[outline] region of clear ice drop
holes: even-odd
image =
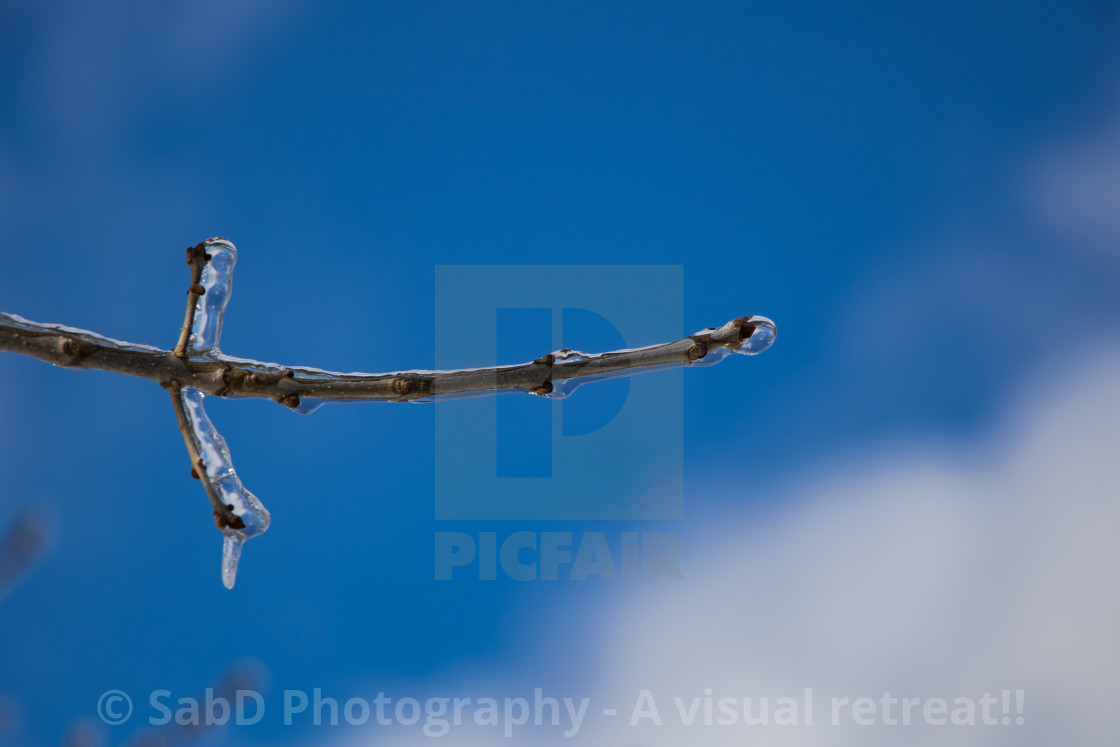
[[[768,349],[776,339],[776,325],[768,318],[760,316],[750,316],[748,322],[754,325],[754,329],[742,343],[739,349],[733,352],[745,355],[756,355]]]

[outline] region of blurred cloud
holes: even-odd
[[[186,4],[137,4],[115,0],[97,5],[66,0],[58,3],[18,3],[0,11],[0,43],[10,48],[14,74],[4,93],[5,113],[0,119],[0,212],[14,227],[51,205],[67,216],[66,224],[87,224],[102,215],[121,216],[143,205],[148,212],[166,210],[169,218],[191,209],[191,191],[166,175],[183,164],[162,162],[163,124],[153,120],[154,112],[171,112],[177,119],[206,115],[216,93],[238,85],[241,76],[262,58],[262,46],[281,39],[292,17],[293,3],[240,2],[224,4],[215,0]],[[136,157],[146,146],[157,154]]]
[[[255,51],[253,43],[271,34],[289,6],[260,0],[225,4],[216,0],[178,5],[141,5],[119,1],[94,5],[78,2],[61,3],[64,7],[40,7],[29,25],[38,28],[41,37],[37,55],[30,61],[30,91],[38,113],[51,126],[55,137],[88,141],[104,138],[120,126],[122,118],[134,111],[148,97],[174,95],[176,89],[192,88],[227,72]]]
[[[1059,378],[1034,381],[990,443],[961,454],[923,445],[867,457],[863,463],[789,492],[788,511],[777,516],[744,516],[712,528],[712,549],[689,570],[690,583],[661,590],[657,597],[625,596],[603,616],[603,697],[625,704],[641,689],[688,699],[708,688],[728,696],[789,696],[811,686],[821,697],[896,696],[978,697],[1004,688],[1026,690],[1026,725],[1012,730],[954,728],[951,739],[960,744],[1049,744],[1056,733],[1075,743],[1104,743],[1113,731],[1112,677],[1120,658],[1113,634],[1120,622],[1120,603],[1107,591],[1120,554],[1112,536],[1120,511],[1115,500],[1114,424],[1120,421],[1120,350],[1081,361]],[[902,734],[888,728],[818,726],[811,728],[770,727],[765,736],[771,744],[845,744],[944,743],[943,727],[914,726]],[[641,733],[608,725],[595,739],[599,743],[678,744],[696,729],[672,729],[667,726]],[[714,728],[703,732],[704,744],[741,744],[743,730]]]
[[[787,488],[784,511],[721,516],[706,529],[704,547],[691,546],[686,583],[620,586],[612,602],[591,613],[599,632],[597,670],[583,673],[564,695],[592,696],[592,711],[577,741],[597,745],[742,745],[747,738],[783,745],[907,744],[1050,745],[1058,734],[1068,743],[1104,744],[1114,732],[1113,680],[1120,658],[1113,632],[1120,626],[1120,603],[1110,591],[1120,555],[1114,536],[1120,512],[1116,499],[1115,425],[1120,417],[1120,347],[1089,355],[1023,389],[988,440],[962,448],[919,442],[866,456],[813,481]],[[1025,691],[1023,726],[830,726],[833,697],[978,698],[1004,689]],[[682,726],[673,699],[703,697],[709,687],[714,697],[763,698],[802,697],[804,688],[814,689],[814,726]],[[550,610],[546,625],[530,627],[562,651],[582,643],[563,638],[570,610]],[[660,727],[626,725],[642,690],[652,691],[665,724]],[[446,744],[478,745],[498,733],[469,728],[444,737]],[[518,742],[559,743],[560,732],[524,729]],[[442,683],[442,694],[478,693],[477,681]],[[386,743],[412,744],[426,739],[404,729]],[[604,707],[617,708],[616,717],[599,717]],[[525,695],[509,683],[508,696]]]
[[[1120,253],[1120,100],[1113,104],[1110,116],[1086,129],[1078,136],[1052,146],[1031,166],[1026,175],[1026,188],[1029,203],[1041,221],[1069,244],[1111,254]]]
[[[206,209],[208,195],[197,187],[199,159],[190,153],[197,140],[191,123],[221,114],[222,103],[271,60],[269,53],[288,39],[298,12],[297,3],[287,1],[222,3],[214,0],[185,4],[138,4],[115,0],[95,5],[65,0],[52,3],[0,3],[0,56],[9,72],[2,87],[3,111],[0,115],[0,222],[5,222],[11,242],[33,241],[35,246],[106,240],[106,236],[185,225]],[[108,272],[97,262],[74,272],[108,283]],[[209,152],[211,167],[222,157]]]

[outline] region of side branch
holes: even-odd
[[[194,430],[191,426],[182,401],[182,384],[175,382],[167,387],[171,398],[177,421],[177,426],[183,438],[192,464],[191,475],[202,483],[213,507],[213,514],[217,527],[224,530],[228,527],[242,530],[245,526],[243,519],[233,513],[234,505],[223,503],[211,476],[207,472],[206,465],[195,439]]]
[[[522,390],[546,396],[563,396],[566,385],[683,365],[709,365],[732,353],[756,354],[770,345],[776,332],[773,323],[761,316],[744,316],[719,327],[702,330],[676,342],[598,354],[587,354],[569,350],[556,351],[526,364],[446,371],[414,370],[375,374],[334,372],[302,367],[282,367],[278,365],[220,355],[184,358],[172,350],[123,342],[75,328],[34,322],[0,312],[0,350],[31,356],[62,367],[104,370],[153,380],[164,386],[194,387],[215,396],[265,397],[296,409],[302,399],[406,401]]]
[[[211,257],[205,250],[206,241],[186,249],[186,262],[191,268],[191,276],[184,322],[177,343],[172,352],[176,357],[183,358],[187,357],[187,351],[194,324],[198,299],[207,292],[201,282],[204,267]]]

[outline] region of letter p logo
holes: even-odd
[[[520,393],[436,403],[435,420],[435,519],[466,519],[664,520],[681,518],[683,507],[683,415],[681,370],[670,370],[635,376],[618,382],[590,383],[562,401]],[[592,353],[620,347],[638,347],[682,338],[682,272],[679,266],[477,266],[437,266],[435,291],[436,363],[437,369],[479,367],[527,362],[564,346]],[[597,387],[612,396],[599,397]]]

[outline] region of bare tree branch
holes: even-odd
[[[186,308],[184,323],[181,329],[178,341],[172,352],[176,357],[185,358],[194,323],[198,300],[205,294],[205,289],[201,283],[203,270],[206,264],[211,258],[205,251],[205,242],[187,249],[187,263],[191,268],[191,283],[188,289],[188,300]]]
[[[307,367],[287,367],[224,355],[218,347],[237,251],[226,239],[212,238],[186,249],[191,276],[183,327],[173,350],[119,341],[85,330],[54,324],[42,324],[0,311],[0,350],[26,355],[66,368],[103,370],[154,380],[169,391],[179,428],[191,460],[192,472],[202,483],[213,508],[214,521],[224,534],[222,576],[226,587],[233,587],[243,542],[268,530],[270,513],[236,476],[227,445],[202,408],[205,394],[223,397],[266,397],[304,413],[327,401],[420,401],[521,391],[552,398],[566,397],[581,383],[676,367],[715,364],[731,353],[754,355],[771,346],[777,330],[769,319],[757,316],[742,316],[719,327],[702,330],[675,342],[596,354],[562,349],[524,364],[444,371],[410,370],[376,374],[331,372]]]
[[[232,513],[233,506],[222,502],[210,476],[195,440],[194,430],[182,403],[182,384],[174,384],[168,387],[176,417],[177,423],[191,460],[191,476],[201,481],[214,509],[213,514],[217,527],[224,530],[228,527],[242,530],[245,526],[243,519]]]
[[[64,368],[103,370],[153,380],[168,388],[175,384],[194,387],[216,396],[265,397],[294,408],[305,398],[324,400],[378,400],[398,402],[458,395],[489,394],[517,389],[541,395],[552,395],[560,383],[580,379],[597,379],[685,365],[709,365],[731,352],[753,354],[768,346],[775,333],[771,321],[757,316],[740,317],[720,327],[701,331],[677,341],[647,347],[596,354],[560,350],[524,364],[445,371],[409,370],[387,373],[344,373],[297,366],[289,367],[221,355],[186,359],[173,351],[110,339],[88,331],[55,324],[42,324],[0,312],[0,350],[31,356]]]

